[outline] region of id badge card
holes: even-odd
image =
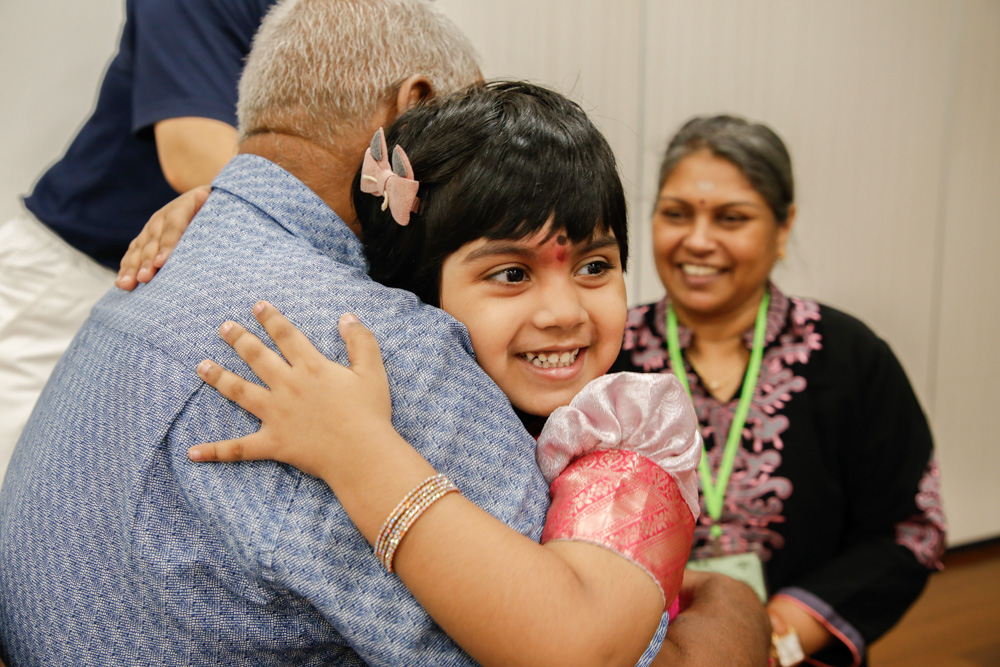
[[[686,564],[686,569],[698,571],[723,574],[747,584],[753,589],[763,603],[767,603],[767,593],[762,562],[755,553],[744,553],[719,556],[690,561]]]

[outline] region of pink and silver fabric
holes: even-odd
[[[692,406],[676,377],[667,375],[621,373],[604,376],[588,384],[569,405],[559,408],[551,415],[539,437],[536,454],[541,471],[551,483],[551,504],[541,542],[559,539],[587,541],[610,549],[634,562],[652,576],[663,593],[665,605],[675,600],[679,590],[698,511],[697,472],[702,446]]]

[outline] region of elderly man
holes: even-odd
[[[202,383],[193,370],[205,355],[235,368],[240,361],[215,332],[216,324],[231,318],[260,333],[249,314],[253,302],[265,298],[286,312],[327,356],[347,361],[336,323],[343,311],[354,312],[378,333],[392,385],[395,426],[435,467],[455,481],[467,497],[518,531],[537,540],[547,506],[547,489],[534,461],[534,445],[503,395],[474,362],[465,330],[441,312],[367,278],[348,193],[357,164],[375,128],[433,93],[451,90],[479,77],[471,48],[452,25],[424,0],[283,0],[265,17],[239,86],[240,153],[215,180],[213,194],[156,280],[132,293],[111,292],[98,305],[57,367],[14,453],[0,497],[0,632],[6,659],[17,665],[91,664],[254,665],[328,664],[465,665],[472,660],[433,623],[395,576],[385,572],[323,481],[271,462],[218,466],[195,465],[185,456],[189,445],[245,435],[257,429],[255,420]],[[733,665],[757,656],[761,629],[740,625],[740,610],[726,607],[726,584],[702,585],[675,641],[693,647],[718,629],[733,643],[704,641],[706,651],[730,646]],[[706,610],[722,613],[716,626]]]

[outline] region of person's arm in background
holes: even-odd
[[[145,225],[139,235],[131,242],[125,255],[122,259],[120,269],[115,284],[121,289],[130,291],[142,283],[148,283],[164,264],[185,230],[210,195],[210,186],[204,185],[185,192],[157,211]]]
[[[180,193],[211,182],[221,169],[235,155],[237,146],[237,129],[228,124],[215,119],[191,116],[165,119],[154,124],[154,133],[160,166],[165,178],[172,188]]]
[[[175,0],[168,2],[137,0],[130,16],[134,38],[134,73],[132,108],[132,133],[147,134],[155,141],[158,159],[165,179],[174,190],[185,193],[155,213],[131,245],[123,259],[116,285],[125,290],[134,289],[139,282],[148,282],[165,261],[182,233],[207,197],[207,185],[237,151],[236,108],[238,80],[253,37],[271,0]],[[181,222],[164,226],[164,211],[181,211],[173,219]]]

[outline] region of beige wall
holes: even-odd
[[[1000,356],[991,342],[1000,325],[996,284],[1000,284],[1000,208],[993,202],[1000,175],[1000,3],[993,0],[611,0],[437,0],[473,38],[483,56],[487,75],[525,78],[553,85],[579,100],[604,130],[619,156],[633,213],[634,264],[628,280],[633,303],[659,298],[661,290],[648,255],[646,216],[654,195],[657,158],[671,132],[691,114],[733,112],[768,122],[788,141],[796,167],[799,213],[791,255],[776,277],[786,291],[814,297],[858,315],[895,347],[930,417],[938,445],[952,545],[1000,535],[1000,440],[989,426],[991,413],[1000,409]],[[122,0],[40,0],[35,3],[0,3],[0,85],[6,103],[0,105],[0,213],[7,213],[45,165],[56,158],[93,103],[96,83],[115,46],[123,6]]]
[[[7,217],[19,207],[17,196],[28,192],[44,168],[59,157],[96,102],[97,85],[107,64],[116,50],[123,14],[124,0],[35,0],[31,2],[0,1],[0,216]]]

